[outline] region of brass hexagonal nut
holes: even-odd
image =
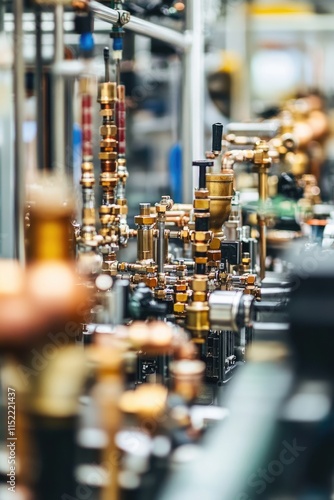
[[[99,111],[99,115],[102,117],[112,117],[113,115],[114,114],[112,109],[110,108],[104,108]]]
[[[146,277],[145,282],[147,286],[151,288],[155,288],[157,285],[157,278],[155,277]]]
[[[207,241],[210,239],[211,235],[212,234],[208,231],[196,231],[195,234],[195,241],[198,242]]]
[[[255,284],[256,278],[256,276],[254,275],[248,275],[246,279],[246,283],[249,285],[251,285]]]
[[[114,152],[100,152],[99,155],[99,159],[102,160],[113,160],[117,158],[117,153],[113,151]]]
[[[175,293],[176,292],[182,292],[186,291],[187,288],[186,283],[176,283],[174,286]]]
[[[203,199],[195,199],[193,203],[194,209],[205,210],[209,210],[210,206],[210,200],[209,198],[205,198]]]
[[[109,214],[107,215],[111,214],[111,207],[106,205],[102,205],[99,207],[99,211],[100,215],[105,214]]]
[[[178,302],[186,302],[188,299],[188,294],[185,292],[179,292],[175,293],[175,300]]]
[[[155,223],[156,217],[156,215],[155,214],[151,214],[153,215],[145,216],[139,215],[135,216],[134,221],[135,219],[135,224],[140,225],[149,225],[149,226]]]
[[[114,125],[101,125],[99,129],[99,132],[101,136],[106,137],[106,136],[115,137],[117,133],[117,127]]]
[[[195,252],[203,253],[207,252],[208,248],[209,247],[205,244],[201,243],[196,243],[194,244]]]
[[[207,277],[203,275],[204,276],[195,275],[193,278],[192,282],[191,287],[193,291],[201,291],[206,292],[207,288]]]
[[[166,205],[162,204],[157,204],[159,203],[155,204],[155,206],[157,213],[166,213],[167,208]]]
[[[186,304],[184,303],[175,303],[173,307],[173,310],[175,314],[183,314],[185,312],[186,308]]]
[[[102,139],[100,142],[100,147],[103,148],[115,148],[117,144],[117,141],[115,139],[111,138],[105,138],[107,139]]]
[[[195,189],[194,195],[195,199],[201,199],[208,198],[209,193],[208,189],[197,189],[196,191]]]
[[[198,302],[205,302],[206,300],[207,295],[206,292],[198,291],[197,291],[193,293],[193,301]]]
[[[117,205],[118,205],[122,206],[127,205],[127,200],[124,198],[120,199],[117,199]]]

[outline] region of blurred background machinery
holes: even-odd
[[[332,334],[334,209],[332,99],[333,5],[326,1],[153,0],[98,2],[94,0],[15,0],[0,3],[0,371],[1,375],[0,498],[48,500],[247,499],[328,499],[333,497],[333,425]]]

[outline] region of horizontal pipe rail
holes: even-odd
[[[129,22],[125,23],[123,27],[136,33],[168,43],[183,50],[187,49],[190,44],[190,37],[176,31],[138,18],[134,16],[131,16]],[[113,24],[119,24],[119,13],[117,10],[109,8],[95,0],[91,0],[88,5],[90,9],[98,19]]]

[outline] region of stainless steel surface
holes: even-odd
[[[119,20],[119,16],[118,12],[114,9],[109,8],[97,1],[94,0],[89,2],[89,6],[90,10],[94,13],[96,17],[104,21],[108,22],[112,24],[117,24]]]
[[[123,26],[123,27],[139,34],[160,40],[170,44],[181,49],[185,49],[188,47],[189,41],[186,36],[176,31],[135,17],[136,16],[131,16],[130,21]],[[98,19],[108,22],[112,24],[117,24],[119,19],[119,15],[117,11],[105,6],[94,0],[93,0],[88,3],[90,9]]]
[[[65,111],[64,107],[65,91],[64,80],[62,75],[56,74],[53,78],[54,85],[53,90],[53,163],[52,168],[57,172],[63,174],[65,173]],[[55,46],[54,63],[59,64],[64,58],[64,40],[63,23],[64,7],[59,4],[55,6]]]
[[[226,128],[226,133],[249,137],[272,138],[278,134],[279,130],[279,123],[275,121],[271,121],[269,122],[241,122],[229,123]]]
[[[280,341],[286,341],[289,330],[289,323],[283,322],[267,322],[257,321],[253,323],[253,332],[254,340],[257,341],[275,342]]]
[[[14,185],[15,207],[15,228],[16,240],[15,242],[16,256],[23,264],[25,259],[24,250],[24,211],[25,189],[24,149],[23,136],[23,123],[25,95],[25,71],[23,57],[23,29],[22,25],[23,13],[23,0],[15,0],[13,5],[15,21],[14,42],[14,84],[15,106],[15,172]]]
[[[185,35],[192,43],[190,48],[185,52],[183,60],[182,103],[182,131],[181,135],[182,143],[182,183],[183,203],[191,203],[193,196],[193,190],[197,182],[197,172],[192,167],[192,161],[203,158],[204,153],[204,55],[203,12],[203,3],[199,0],[193,0],[187,3],[186,16],[186,31]]]
[[[210,327],[214,330],[230,330],[235,332],[238,331],[237,318],[239,307],[244,293],[240,291],[215,291],[209,295],[209,308]]]
[[[272,287],[273,288],[268,287],[266,288],[261,289],[261,297],[265,300],[269,300],[271,299],[278,300],[281,298],[287,298],[292,290],[290,288]]]
[[[8,105],[0,107],[0,209],[0,258],[15,258],[15,233],[14,224],[15,200],[13,196],[14,178],[14,148],[13,119],[12,95],[13,89],[12,69],[10,65],[0,65],[1,83],[1,100]]]

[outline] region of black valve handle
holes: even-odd
[[[199,168],[199,189],[205,189],[206,187],[206,171],[207,167],[212,167],[213,165],[213,161],[203,160],[196,160],[192,162],[193,167],[194,166],[198,166]]]
[[[212,126],[212,151],[219,154],[221,151],[222,147],[221,145],[222,141],[223,129],[223,125],[220,123],[214,123]]]

